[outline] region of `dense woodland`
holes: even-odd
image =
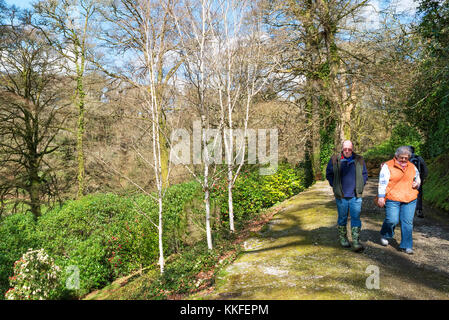
[[[355,152],[362,154],[375,167],[390,156],[399,145],[413,145],[431,167],[425,200],[448,211],[449,101],[449,0],[421,0],[413,17],[397,11],[394,2],[377,12],[367,0],[246,1],[242,0],[36,0],[31,11],[0,3],[0,291],[11,299],[78,298],[132,272],[154,272],[153,281],[136,297],[153,299],[194,290],[188,278],[214,264],[220,250],[228,248],[241,229],[263,210],[298,193],[322,178],[328,159],[347,138],[354,142]],[[19,292],[16,263],[29,248],[45,250],[53,264],[36,262],[36,271],[49,265],[57,269],[54,283],[36,282],[36,288],[46,288],[45,295],[29,288]],[[248,162],[253,142],[245,140],[250,130],[277,129],[277,144],[271,137],[266,147],[277,146],[276,172],[268,175],[259,174],[269,161]],[[172,133],[181,127],[189,138],[200,137],[199,151],[191,140],[188,164],[176,164],[172,150],[178,140]],[[66,285],[75,273],[75,286]]]

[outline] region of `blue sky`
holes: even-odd
[[[19,7],[24,8],[32,8],[31,3],[35,1],[33,0],[5,0],[5,2],[9,5],[13,5],[13,4]]]

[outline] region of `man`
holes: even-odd
[[[359,238],[361,229],[361,223],[360,216],[362,201],[362,196],[363,190],[368,178],[367,169],[363,157],[353,152],[353,145],[351,141],[347,140],[342,143],[342,150],[340,154],[332,156],[328,163],[326,170],[326,178],[333,189],[336,201],[338,212],[338,229],[340,245],[344,247],[350,247],[351,245],[348,240],[347,235],[347,230],[348,210],[351,217],[351,224],[352,244],[354,251],[359,252],[364,249],[360,242]]]
[[[423,158],[415,154],[415,148],[412,146],[407,146],[409,147],[412,154],[410,159],[409,161],[415,165],[419,172],[421,183],[418,189],[418,195],[416,207],[416,215],[420,218],[424,218],[422,203],[423,192],[422,187],[424,180],[427,176],[428,175],[428,171],[427,167]]]

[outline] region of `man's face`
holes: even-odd
[[[342,150],[343,154],[346,158],[350,157],[352,154],[353,148],[352,144],[349,143],[345,143],[343,146]]]

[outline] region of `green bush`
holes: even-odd
[[[157,229],[151,221],[157,224],[158,218],[158,207],[153,198],[144,195],[132,196],[119,196],[112,194],[92,194],[77,200],[67,201],[62,207],[46,211],[36,223],[31,214],[16,214],[4,217],[0,222],[0,289],[3,294],[9,287],[8,279],[13,273],[13,265],[30,247],[43,247],[55,260],[56,264],[62,268],[61,284],[64,284],[72,275],[73,267],[79,270],[79,289],[71,292],[66,290],[63,294],[69,296],[79,296],[87,293],[93,289],[102,287],[118,277],[126,275],[143,267],[150,266],[156,262],[159,254]],[[165,255],[178,251],[183,244],[182,240],[186,227],[186,220],[183,211],[186,204],[192,201],[193,197],[198,196],[200,189],[196,181],[171,186],[166,192],[163,204],[164,243]]]
[[[158,207],[155,201],[148,196],[122,197],[111,194],[88,195],[80,200],[67,202],[62,209],[50,212],[42,217],[39,221],[39,230],[40,240],[49,252],[59,257],[56,262],[63,267],[76,266],[80,269],[80,289],[78,295],[87,293],[92,289],[101,287],[118,277],[152,264],[158,259],[158,231],[151,221],[157,224],[158,218]],[[166,254],[173,252],[179,244],[179,238],[185,227],[185,223],[181,215],[184,205],[198,192],[198,184],[190,182],[173,186],[167,190],[163,203],[164,245]]]
[[[422,138],[416,129],[406,124],[399,124],[392,130],[392,134],[389,139],[374,147],[366,151],[363,155],[365,159],[380,159],[384,161],[393,157],[395,152],[398,147],[411,145],[414,146],[416,154],[421,154]]]
[[[14,262],[18,260],[29,248],[38,247],[38,242],[35,236],[35,223],[33,215],[30,213],[25,214],[15,214],[4,217],[0,220],[0,297],[3,298],[3,293],[10,288],[8,278],[13,275],[13,270]]]
[[[272,175],[262,176],[262,184],[261,188],[264,195],[264,207],[269,207],[276,203],[280,202],[304,190],[304,182],[297,172],[287,164],[280,164],[276,173]]]
[[[270,207],[276,203],[280,202],[300,192],[305,189],[305,177],[304,170],[299,167],[294,168],[287,163],[280,163],[276,172],[271,175],[259,175],[259,167],[247,167],[243,169],[236,180],[233,190],[234,220],[236,224],[241,224],[250,219],[262,209]],[[212,196],[215,206],[219,206],[222,224],[227,228],[229,217],[227,179],[221,179],[219,183],[212,187]]]
[[[174,185],[167,189],[166,193],[164,196],[163,204],[164,212],[163,210],[164,236],[164,244],[168,252],[178,252],[184,243],[187,227],[186,206],[189,206],[192,202],[194,198],[198,199],[202,199],[204,195],[201,190],[202,190],[200,184],[194,181]]]
[[[148,226],[143,219],[135,223],[135,216],[132,203],[129,199],[111,194],[97,194],[87,196],[79,200],[69,201],[60,209],[53,210],[42,216],[38,222],[37,233],[42,246],[52,255],[56,257],[56,263],[65,270],[70,266],[76,266],[80,272],[80,288],[78,294],[84,294],[95,288],[99,288],[111,281],[114,277],[130,270],[132,266],[124,264],[118,268],[114,268],[115,261],[111,261],[115,246],[109,241],[114,237],[121,239],[129,232],[126,228],[126,223],[132,226],[143,224]],[[63,281],[70,275],[66,273]]]
[[[434,206],[444,210],[449,211],[449,154],[444,154],[440,156],[427,163],[429,172],[428,176],[424,183],[423,188],[423,196],[424,200]]]

